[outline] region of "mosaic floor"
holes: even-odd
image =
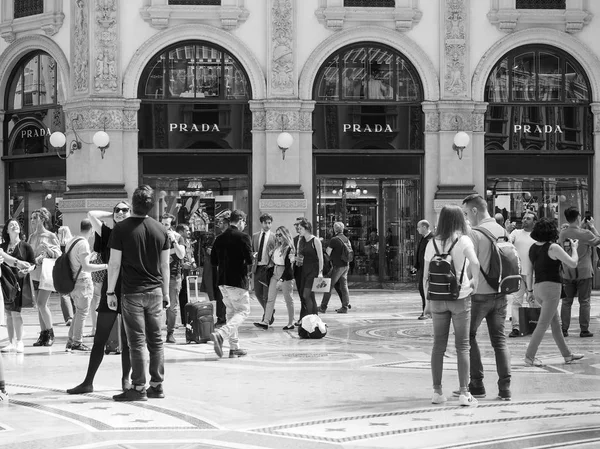
[[[11,402],[0,408],[0,448],[140,448],[229,448],[236,449],[271,448],[275,449],[366,448],[600,448],[600,311],[597,307],[600,291],[592,298],[592,338],[578,338],[576,317],[567,341],[574,351],[586,354],[584,359],[572,365],[565,365],[549,333],[545,338],[537,356],[547,364],[543,368],[524,367],[522,361],[529,337],[509,338],[513,367],[512,402],[496,401],[496,377],[493,353],[484,325],[480,331],[488,397],[475,408],[461,408],[453,397],[445,405],[432,405],[429,360],[432,341],[431,320],[419,321],[420,299],[415,292],[353,291],[350,314],[327,313],[322,317],[329,327],[329,334],[322,340],[299,340],[296,333],[283,331],[283,314],[277,313],[275,325],[266,332],[251,325],[259,319],[260,307],[254,300],[250,317],[240,330],[240,341],[250,355],[240,359],[217,359],[210,344],[186,345],[183,327],[176,332],[177,345],[165,345],[165,399],[151,399],[147,402],[117,403],[110,398],[120,389],[120,357],[107,355],[96,377],[94,394],[68,396],[64,391],[83,380],[89,354],[63,352],[68,328],[61,324],[56,326],[57,341],[52,348],[32,348],[37,335],[37,313],[32,309],[25,310],[26,348],[25,354],[2,354]],[[458,385],[455,353],[450,344],[445,361],[444,384],[448,397]],[[61,317],[57,298],[53,299],[53,318]],[[6,327],[0,328],[0,347],[6,344]],[[335,295],[330,305],[332,311],[338,306]],[[92,331],[89,321],[84,332]]]

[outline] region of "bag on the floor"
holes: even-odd
[[[198,343],[205,343],[209,341],[211,333],[214,332],[213,303],[211,302],[188,302],[184,308],[186,319],[186,339],[187,343],[193,342]]]
[[[441,254],[434,238],[432,241],[435,253],[429,264],[428,285],[428,294],[429,300],[452,301],[458,299],[464,274],[466,259],[461,271],[460,279],[457,279],[456,272],[451,252],[459,239],[454,240],[447,252]]]
[[[75,286],[76,281],[82,269],[81,265],[75,276],[73,277],[69,255],[72,250],[79,241],[83,241],[82,236],[72,241],[68,250],[56,259],[52,272],[52,277],[55,291],[62,294],[67,294],[72,292]]]
[[[514,245],[506,234],[496,238],[488,229],[481,227],[474,227],[473,229],[483,234],[491,243],[491,250],[490,265],[486,274],[481,266],[480,271],[491,288],[495,290],[499,293],[508,294],[517,292],[520,288],[522,280],[521,273],[521,263],[516,249]]]
[[[307,315],[301,320],[301,324],[298,328],[298,334],[301,339],[320,339],[324,337],[327,333],[327,325],[323,322],[319,316],[315,314],[310,314],[312,315]]]
[[[19,285],[17,276],[11,268],[4,263],[0,264],[1,273],[0,282],[5,306],[13,304],[21,290]]]
[[[519,307],[519,330],[521,335],[524,336],[533,333],[539,320],[541,308],[537,307]]]

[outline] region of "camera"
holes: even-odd
[[[584,216],[584,220],[585,222],[589,221],[592,217],[591,212],[589,211],[585,211]]]

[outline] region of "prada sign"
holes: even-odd
[[[393,131],[390,125],[388,124],[383,125],[379,124],[373,124],[371,125],[367,124],[363,125],[359,124],[343,124],[343,132],[364,133],[392,133]]]
[[[513,129],[514,133],[522,132],[526,134],[535,133],[546,133],[544,134],[553,133],[558,133],[562,134],[563,132],[559,125],[552,126],[554,125],[513,125]]]
[[[217,124],[213,124],[203,123],[199,124],[193,123],[194,124],[178,123],[169,123],[169,131],[171,132],[175,131],[182,132],[221,132]]]

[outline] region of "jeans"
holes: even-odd
[[[560,321],[558,317],[558,304],[560,300],[561,284],[554,282],[542,282],[534,284],[534,295],[537,302],[541,304],[540,317],[531,338],[525,354],[528,359],[533,360],[537,352],[539,346],[549,326],[551,325],[552,335],[563,357],[567,357],[571,356],[571,352],[567,345],[562,332]]]
[[[72,320],[74,315],[74,300],[70,297],[68,293],[64,295],[60,295],[60,303],[61,309],[65,323],[70,319]]]
[[[227,312],[226,311],[227,323],[215,331],[224,338],[228,337],[231,350],[239,349],[238,327],[243,323],[250,313],[250,297],[248,291],[239,287],[226,286],[219,286]]]
[[[169,284],[169,294],[170,304],[166,311],[167,323],[167,333],[173,333],[175,329],[176,322],[179,311],[179,294],[181,290],[182,281],[181,278],[182,277],[176,278],[171,277]]]
[[[454,301],[431,301],[430,306],[432,315],[434,338],[433,347],[431,357],[431,367],[433,383],[433,387],[441,389],[444,357],[449,336],[450,324],[452,322],[454,329],[459,381],[460,388],[467,388],[469,381],[469,330],[471,315],[471,296],[468,297]]]
[[[271,319],[273,314],[275,301],[277,297],[277,283],[281,276],[284,270],[284,266],[274,266],[274,273],[270,280],[268,292],[268,300],[266,306],[263,323],[268,325]],[[292,294],[292,280],[287,281],[282,281],[281,287],[286,304],[288,315],[288,324],[291,325],[294,321],[294,308]]]
[[[566,297],[562,300],[561,313],[562,329],[568,330],[571,322],[571,310],[575,295],[577,294],[580,306],[579,317],[579,322],[581,331],[588,331],[590,322],[590,303],[592,284],[592,278],[587,279],[573,280],[564,280],[563,283]]]
[[[164,357],[163,342],[161,332],[162,302],[163,298],[161,288],[157,288],[149,292],[122,295],[122,315],[129,346],[132,371],[132,384],[136,386],[145,386],[146,382],[145,361],[145,346],[147,345],[150,361],[149,365],[150,381],[150,386],[156,386],[162,383],[164,379]]]
[[[331,273],[331,288],[332,290],[339,280],[340,289],[342,294],[341,296],[342,308],[347,309],[349,304],[349,293],[347,275],[348,277],[349,266],[345,266],[339,267],[334,266]],[[326,309],[331,296],[331,289],[330,292],[324,294],[321,301],[321,308]]]
[[[484,372],[479,347],[476,339],[477,331],[485,317],[491,342],[494,349],[497,372],[499,377],[498,382],[499,391],[510,389],[511,376],[510,355],[506,342],[505,329],[505,322],[507,310],[507,299],[505,294],[493,294],[481,294],[471,295],[472,302],[470,332],[470,374],[471,380],[470,384],[475,388],[483,388],[483,384]]]
[[[93,295],[93,283],[91,278],[78,278],[74,288],[70,295],[69,302],[72,298],[75,306],[75,311],[73,320],[68,333],[68,343],[77,345],[82,343],[83,331],[84,324],[88,314]]]
[[[258,301],[263,309],[265,311],[268,298],[268,286],[262,284],[266,280],[266,276],[267,266],[265,265],[256,266],[256,270],[254,274],[254,290]]]

